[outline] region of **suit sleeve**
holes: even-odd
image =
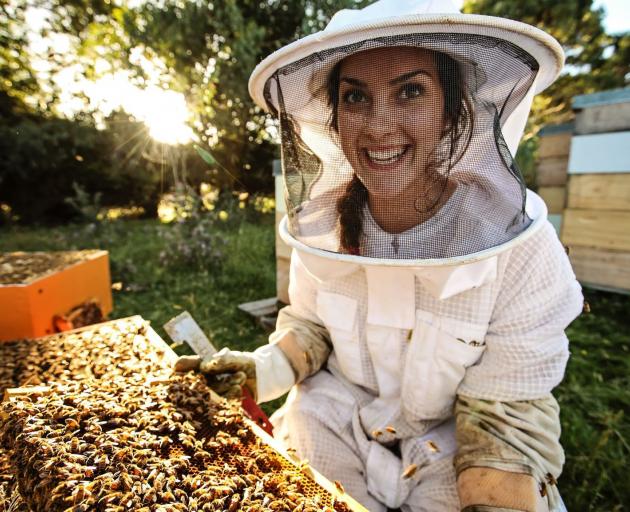
[[[315,312],[315,308],[317,289],[315,279],[309,274],[300,260],[297,252],[293,251],[291,260],[289,294],[291,304],[280,311],[278,317],[275,331],[270,337],[270,343],[275,344],[279,347],[290,362],[294,372],[296,383],[300,382],[316,372],[326,363],[332,347],[328,331],[321,323]]]
[[[569,354],[568,343],[564,330],[582,310],[583,302],[581,291],[564,250],[551,226],[547,224],[527,241],[511,251],[486,338],[487,348],[479,364],[469,368],[459,389],[455,409],[458,450],[454,461],[458,475],[470,467],[489,468],[515,474],[528,475],[533,478],[540,494],[546,499],[550,510],[556,510],[561,502],[555,483],[562,469],[565,456],[559,441],[560,433],[559,408],[550,391],[562,380]]]

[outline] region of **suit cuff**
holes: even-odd
[[[280,348],[275,345],[268,344],[256,349],[253,353],[256,366],[256,372],[257,402],[261,403],[269,401],[279,397],[288,392],[295,382],[295,375],[292,367],[289,361]]]

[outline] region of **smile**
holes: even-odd
[[[394,163],[403,157],[407,152],[409,148],[409,145],[379,149],[364,149],[365,153],[371,162],[378,165],[386,165]]]

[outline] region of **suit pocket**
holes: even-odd
[[[317,314],[329,332],[334,349],[334,353],[341,369],[348,380],[358,384],[362,383],[363,377],[362,373],[357,321],[357,301],[344,295],[322,291],[318,291],[317,298]]]
[[[480,325],[442,317],[423,311],[417,311],[415,326],[406,355],[402,387],[402,409],[412,420],[441,419],[451,415],[457,390],[464,377],[467,368],[478,362],[485,348],[484,338],[488,325]]]

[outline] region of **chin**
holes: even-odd
[[[369,195],[381,200],[385,200],[394,199],[398,197],[409,187],[410,183],[400,182],[389,176],[382,179],[371,179],[371,177],[361,178],[361,179],[368,191]],[[392,207],[396,207],[398,206],[393,204]]]

